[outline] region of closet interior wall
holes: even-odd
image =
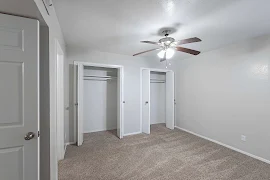
[[[101,68],[97,67],[85,66],[84,69],[84,130],[83,128],[84,133],[87,133],[101,131],[116,129],[117,127],[117,69],[109,68]]]
[[[151,104],[150,109],[150,124],[154,124],[165,123],[166,121],[166,73],[164,72],[157,72],[151,71],[150,74],[150,100]]]

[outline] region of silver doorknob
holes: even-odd
[[[25,135],[24,139],[26,140],[30,140],[34,138],[35,137],[35,133],[31,132],[29,132]]]

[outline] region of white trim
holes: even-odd
[[[181,128],[177,126],[174,127],[178,129],[194,135],[207,140],[220,145],[235,151],[251,157],[255,159],[259,160],[268,164],[270,164],[270,160],[268,160],[258,156],[252,154],[236,148],[226,144],[220,142],[207,137],[201,135],[185,129]]]
[[[123,135],[126,136],[127,136],[141,134],[143,132],[140,131],[139,132],[127,133]]]
[[[77,117],[78,111],[77,113],[78,109],[76,104],[78,103],[77,90],[77,81],[78,69],[78,65],[74,63],[73,66],[73,101],[72,105],[73,109],[73,118],[74,122],[73,120],[74,126],[73,139],[76,143],[77,137],[77,121],[78,115]]]
[[[118,68],[123,68],[123,66],[122,65],[118,65],[104,64],[94,63],[79,61],[74,61],[75,66],[76,65],[81,64],[84,66],[88,66],[99,67],[111,68],[115,68],[120,69]]]
[[[77,137],[76,141],[78,146],[81,146],[83,142],[83,115],[84,117],[83,108],[83,99],[84,101],[83,94],[83,86],[84,88],[83,77],[84,69],[83,64],[78,64],[77,82],[77,101],[78,105],[77,106],[77,118],[76,120],[77,124],[77,128],[76,133],[77,131]]]
[[[35,21],[37,22],[37,79],[38,77],[37,84],[38,84],[37,91],[38,95],[37,99],[38,107],[38,113],[37,122],[38,132],[40,132],[40,102],[41,104],[40,97],[40,65],[40,42],[41,35],[40,30],[41,32],[40,25],[39,21]],[[38,179],[36,180],[40,180],[40,161],[40,148],[41,144],[40,142],[40,138],[39,136],[37,140],[38,146],[37,150],[38,156],[37,160],[38,162]]]
[[[65,111],[64,94],[64,54],[59,42],[58,39],[55,39],[55,53],[56,59],[55,63],[56,71],[56,87],[55,85],[56,91],[56,96],[55,100],[56,106],[56,131],[57,133],[55,139],[56,137],[56,141],[57,145],[56,144],[57,159],[60,160],[64,159],[65,150],[64,137],[64,115]],[[59,84],[63,84],[62,85],[63,90],[59,89]],[[59,72],[63,73],[61,74],[59,74]],[[58,82],[60,77],[60,82]],[[58,70],[61,68],[61,71]],[[60,98],[59,96],[60,94]],[[60,108],[59,106],[60,104]]]
[[[142,69],[140,70],[147,69],[151,71],[149,72],[166,72],[164,73],[169,72],[174,71],[172,70],[168,69],[164,69],[150,68],[145,68],[143,67],[139,69]]]
[[[68,142],[64,144],[67,145],[65,146],[76,144],[76,142]]]
[[[67,146],[70,145],[76,144],[76,142],[67,142],[69,143],[65,143],[64,156],[65,156]]]
[[[123,103],[124,99],[124,66],[120,65],[103,64],[87,62],[79,61],[74,61],[74,101],[74,105],[73,103],[74,109],[74,124],[75,122],[74,131],[74,140],[77,141],[77,134],[79,133],[76,133],[78,128],[77,125],[77,120],[78,118],[77,113],[78,109],[75,104],[78,102],[78,95],[77,89],[79,89],[75,86],[77,86],[77,73],[78,65],[86,66],[101,67],[108,68],[112,68],[116,69],[122,73],[120,73],[121,75],[122,81],[121,90],[120,95],[121,93],[120,101],[122,109],[121,108],[121,113],[120,132],[120,139],[122,138],[124,130],[124,107]]]
[[[119,128],[119,133],[118,131],[117,134],[121,140],[123,138],[124,126],[123,122],[124,120],[124,67],[122,66],[118,66],[118,73],[117,71],[118,77],[118,82],[117,92],[120,96],[117,104],[120,111],[118,109],[117,115],[118,113],[117,124],[117,132],[118,130]],[[118,89],[119,88],[120,86],[120,89]],[[119,122],[119,127],[118,125]]]
[[[108,131],[117,130],[117,128],[110,128],[108,129],[102,129],[87,131],[83,131],[83,134],[93,133],[97,132],[101,132]]]
[[[140,68],[140,132],[142,132],[142,74],[143,68]]]

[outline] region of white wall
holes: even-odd
[[[166,119],[166,86],[165,82],[161,83],[156,81],[150,81],[150,123],[152,124],[165,123]],[[166,78],[166,74],[164,72],[163,74],[157,73],[159,74],[151,72],[150,77],[150,79],[154,79],[163,80],[165,81]]]
[[[176,115],[176,125],[180,127],[221,142],[260,157],[270,160],[270,145],[269,141],[270,137],[270,100],[269,68],[270,52],[270,36],[263,36],[251,39],[216,50],[204,53],[186,60],[179,60],[177,65],[176,82],[176,96],[177,100]],[[246,135],[248,141],[244,142],[240,140],[240,135]]]
[[[104,81],[105,80],[84,80],[84,100],[83,98],[84,104],[84,133],[116,129],[117,127],[117,105],[116,107],[117,101],[117,78],[112,79]],[[101,73],[97,72],[89,69],[83,71],[85,75],[96,75],[107,76],[106,71],[100,71]],[[118,70],[114,69],[115,72]],[[112,74],[118,74],[114,73]]]
[[[124,134],[132,133],[136,132],[140,132],[140,68],[143,67],[161,68],[165,69],[164,63],[159,63],[159,59],[155,58],[151,60],[150,58],[136,57],[96,51],[85,48],[73,47],[68,47],[67,50],[68,58],[70,65],[70,90],[74,89],[73,88],[73,62],[76,61],[90,62],[97,63],[105,64],[124,65],[124,97],[125,103],[124,108]],[[70,118],[70,124],[69,135],[70,141],[74,141],[74,119]],[[70,108],[72,108],[70,111],[70,117],[73,117],[74,107],[73,96],[73,92],[70,91]]]

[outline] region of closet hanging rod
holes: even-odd
[[[151,79],[149,80],[160,81],[164,81],[166,80],[158,79]]]
[[[166,83],[161,81],[159,81],[161,82],[155,81],[157,82],[149,82],[152,83]]]
[[[96,79],[92,78],[90,79],[84,78],[84,80],[88,80],[97,81],[102,81],[115,80],[110,78],[106,79]]]
[[[90,76],[87,75],[83,77],[97,78],[117,78],[113,76],[98,76],[88,75]]]

